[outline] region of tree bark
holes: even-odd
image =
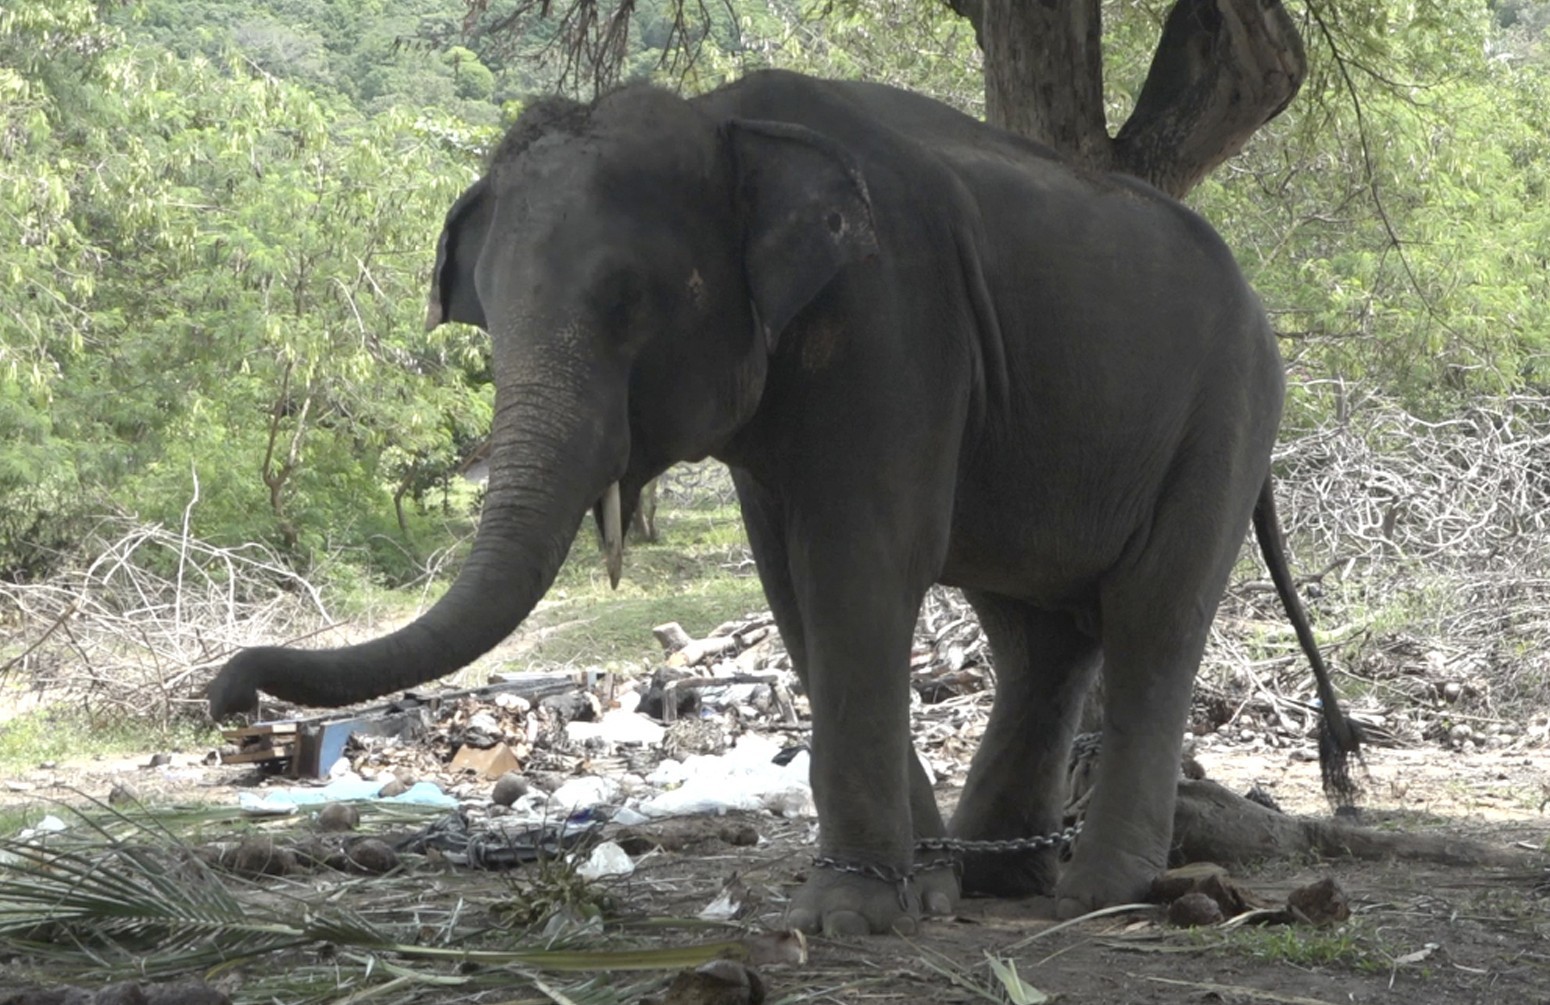
[[[1185,195],[1214,168],[1242,148],[1254,133],[1290,103],[1306,74],[1306,56],[1295,25],[1278,0],[1180,0],[1170,12],[1146,80],[1131,116],[1111,138],[1103,101],[1100,0],[949,0],[953,9],[974,22],[985,56],[987,116],[992,123],[1052,146],[1094,170],[1119,170],[1139,177],[1177,198]]]
[[[1541,861],[1542,855],[1444,834],[1412,833],[1368,828],[1332,821],[1286,815],[1246,800],[1211,780],[1181,780],[1175,814],[1170,865],[1209,861],[1226,865],[1292,860],[1310,854],[1333,859],[1391,859],[1453,866],[1527,868]]]
[[[1094,166],[1107,168],[1112,158],[1112,141],[1107,131],[1103,93],[1100,0],[984,0],[979,34],[984,55],[987,118],[991,123],[1038,140]]]

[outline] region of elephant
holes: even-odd
[[[1329,777],[1341,780],[1357,736],[1339,710],[1287,570],[1269,474],[1285,386],[1282,363],[1266,314],[1219,235],[1194,212],[1132,177],[1094,172],[924,96],[881,85],[763,70],[691,99],[633,83],[586,104],[555,98],[534,103],[496,146],[484,174],[451,206],[437,244],[426,324],[461,321],[490,332],[495,396],[488,494],[471,554],[442,598],[414,622],[373,642],[327,651],[260,646],[235,654],[207,689],[213,716],[254,708],[259,690],[301,704],[342,705],[420,684],[463,667],[514,631],[550,586],[588,511],[601,531],[613,577],[640,489],[674,462],[714,457],[730,467],[762,587],[811,703],[811,782],[819,819],[819,855],[786,909],[790,926],[835,934],[910,932],[923,914],[950,912],[964,893],[1050,896],[1062,916],[1140,898],[1167,861],[1185,716],[1209,628],[1252,519],[1280,593],[1319,672]],[[955,811],[945,823],[909,733],[909,655],[920,604],[932,583],[961,587],[982,621],[996,664],[996,700]],[[1103,753],[1083,830],[1065,862],[1053,847],[943,856],[928,839],[1016,839],[1057,830],[1076,715],[1101,663]]]

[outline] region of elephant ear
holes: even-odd
[[[771,121],[734,119],[723,128],[732,153],[738,208],[743,223],[744,263],[751,296],[770,351],[774,351],[781,331],[847,266],[878,254],[872,209],[864,177],[850,154],[829,137],[798,125]]]
[[[463,193],[449,210],[439,239],[428,300],[425,326],[428,331],[447,321],[454,321],[487,328],[485,314],[474,284],[474,269],[486,239],[494,204],[487,180],[481,179]]]

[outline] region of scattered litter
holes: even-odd
[[[619,878],[631,875],[634,871],[634,864],[629,855],[615,842],[605,841],[593,849],[589,857],[576,870],[577,874],[587,879]]]
[[[565,733],[570,742],[581,743],[601,741],[615,745],[630,744],[655,745],[661,743],[665,733],[664,727],[637,713],[616,709],[604,714],[600,720],[594,721],[571,720],[565,724]]]
[[[549,796],[549,804],[564,813],[570,814],[612,804],[617,800],[622,790],[620,783],[613,779],[594,775],[575,779],[564,784]]]
[[[753,734],[744,734],[726,754],[719,756],[691,756],[684,761],[664,760],[645,780],[652,785],[675,786],[631,805],[649,818],[766,809],[784,817],[816,816],[808,780],[809,758],[805,751],[781,766],[773,762],[782,749],[775,741]]]
[[[448,768],[454,773],[470,772],[486,780],[495,780],[509,773],[520,770],[520,761],[508,745],[502,742],[497,742],[487,747],[463,746],[454,756]]]
[[[748,895],[747,887],[735,872],[715,899],[699,912],[697,916],[703,920],[725,922],[735,920],[744,914]]]
[[[297,808],[296,804],[281,798],[277,798],[271,793],[259,793],[241,790],[238,794],[238,805],[243,812],[252,816],[285,816],[296,812]]]
[[[397,851],[438,856],[451,864],[489,870],[511,868],[543,859],[556,859],[601,827],[601,821],[592,820],[533,823],[508,817],[481,820],[462,809],[438,819],[426,827],[396,843]]]
[[[239,806],[246,812],[257,815],[281,815],[293,812],[298,806],[334,802],[378,799],[383,782],[358,778],[343,778],[317,788],[292,787],[281,789],[270,789],[261,794],[247,791],[239,793]],[[384,801],[439,807],[452,807],[457,805],[457,800],[447,795],[438,785],[420,780],[398,795],[389,797]]]

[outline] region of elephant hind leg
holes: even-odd
[[[950,829],[955,837],[977,840],[1019,838],[1051,833],[1059,829],[1064,805],[1068,757],[1082,701],[1100,661],[1100,642],[1080,630],[1070,614],[1042,609],[998,595],[966,590],[990,642],[996,668],[997,692],[987,729],[975,756]],[[1053,893],[1057,866],[1057,849],[1034,852],[968,854],[964,861],[964,891],[997,896],[1022,896]]]
[[[1206,474],[1178,481],[1203,491],[1168,498],[1158,514],[1150,541],[1127,568],[1111,576],[1100,592],[1105,697],[1102,750],[1081,836],[1057,886],[1058,912],[1067,918],[1100,907],[1143,899],[1156,875],[1167,867],[1184,728],[1192,691],[1212,621],[1249,521],[1254,493],[1222,493],[1212,506]]]

